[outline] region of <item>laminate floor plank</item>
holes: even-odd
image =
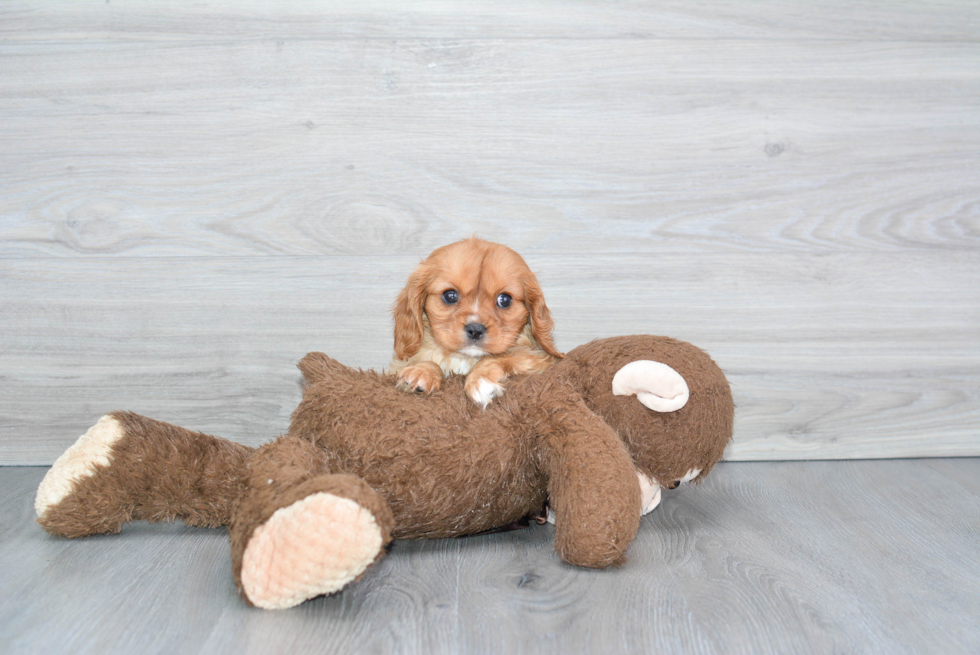
[[[153,42],[186,42],[266,39],[288,35],[311,39],[462,39],[466,38],[625,39],[729,38],[762,39],[893,41],[973,41],[980,30],[980,12],[974,4],[961,2],[908,3],[883,13],[884,7],[829,0],[807,3],[763,2],[738,8],[726,2],[710,1],[694,7],[682,0],[669,0],[655,4],[579,2],[571,5],[553,0],[530,5],[519,0],[476,0],[465,3],[443,0],[407,5],[386,0],[366,0],[356,3],[302,0],[272,5],[260,1],[193,5],[167,0],[121,8],[86,4],[41,5],[25,0],[6,1],[1,33],[4,41],[35,41],[50,35],[69,40],[109,34],[117,38]]]
[[[567,350],[593,339],[620,334],[663,334],[691,341],[709,352],[729,375],[737,405],[735,438],[725,457],[734,460],[976,455],[980,409],[980,260],[970,252],[897,254],[778,255],[748,252],[702,255],[696,268],[685,267],[686,255],[595,255],[586,264],[576,255],[527,255],[539,276],[556,323],[557,346]],[[53,258],[40,269],[33,260],[0,259],[0,348],[0,463],[49,464],[106,411],[125,409],[256,446],[285,431],[302,392],[295,364],[307,351],[320,350],[351,366],[382,369],[390,362],[392,339],[389,307],[418,258],[377,255],[370,257],[319,257]]]
[[[437,1],[415,11],[385,3],[353,9],[345,3],[295,3],[270,10],[254,4],[224,3],[193,9],[164,2],[147,5],[76,7],[7,3],[0,24],[4,76],[0,80],[5,149],[0,152],[0,257],[25,257],[423,253],[485,225],[523,252],[851,251],[856,250],[977,249],[980,45],[968,26],[980,23],[980,13],[970,2],[912,3],[874,9],[846,3],[770,3],[757,7],[584,3],[520,8]]]
[[[485,228],[523,252],[652,252],[977,250],[980,43],[855,44],[774,42],[492,41],[459,44],[299,41],[278,52],[273,42],[180,47],[110,40],[96,47],[84,41],[0,47],[6,66],[0,87],[7,148],[1,152],[0,257],[401,254],[415,256]]]
[[[980,646],[980,562],[975,558],[980,542],[980,458],[883,461],[721,463],[703,484],[665,493],[663,504],[644,520],[623,567],[602,572],[563,566],[553,552],[551,526],[457,540],[398,541],[358,584],[284,612],[247,608],[233,589],[226,531],[141,523],[127,525],[119,535],[65,541],[45,534],[33,521],[33,493],[46,468],[0,467],[0,639],[9,653],[233,652],[550,653],[662,652],[708,653],[847,652],[888,653],[974,653]]]

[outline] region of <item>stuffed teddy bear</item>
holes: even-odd
[[[542,515],[545,505],[555,525],[555,549],[565,563],[597,568],[621,564],[642,516],[660,502],[660,487],[703,478],[720,458],[732,434],[734,409],[728,381],[707,354],[690,344],[664,337],[632,336],[598,340],[576,348],[545,372],[513,379],[506,394],[485,410],[470,404],[462,390],[462,376],[454,376],[432,396],[411,395],[395,389],[394,376],[348,368],[321,353],[310,353],[298,363],[307,383],[287,434],[256,449],[123,411],[106,414],[57,460],[39,486],[36,501],[38,521],[49,533],[69,537],[118,532],[127,520],[182,521],[192,526],[228,526],[235,582],[248,602],[261,608],[285,608],[343,588],[382,556],[391,539],[438,538],[476,534]]]

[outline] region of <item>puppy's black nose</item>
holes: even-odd
[[[464,329],[468,337],[473,341],[477,341],[485,335],[487,330],[484,325],[476,323],[471,323],[466,325]]]

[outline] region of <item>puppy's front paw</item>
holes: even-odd
[[[402,370],[396,382],[398,388],[406,391],[429,394],[439,389],[442,379],[442,371],[436,365],[428,366],[423,364],[409,366]]]
[[[504,387],[500,384],[484,378],[480,377],[468,379],[465,386],[467,395],[473,402],[484,408],[488,406],[493,399],[502,395],[504,391]]]
[[[464,386],[467,396],[475,403],[486,408],[493,399],[501,396],[505,392],[502,383],[506,377],[504,369],[495,363],[489,362],[484,365],[480,365],[468,375]]]

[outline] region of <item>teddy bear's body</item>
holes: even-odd
[[[706,475],[721,456],[732,433],[733,406],[727,380],[711,359],[695,346],[663,337],[636,336],[599,340],[575,349],[545,373],[514,379],[503,396],[484,411],[466,400],[460,377],[450,379],[433,397],[413,396],[395,389],[393,376],[351,369],[320,353],[310,353],[298,364],[308,382],[287,434],[257,450],[126,412],[107,415],[57,462],[38,490],[38,521],[52,533],[69,536],[118,531],[126,520],[182,520],[193,525],[229,525],[235,578],[249,602],[265,607],[283,607],[341,588],[379,557],[390,538],[433,538],[476,534],[540,513],[546,502],[555,515],[557,551],[566,562],[598,568],[621,563],[649,498],[643,488]],[[650,410],[663,400],[658,390],[667,389],[666,405],[682,405],[673,412]],[[663,380],[656,365],[668,371]]]
[[[356,473],[385,498],[395,519],[393,538],[436,538],[473,534],[515,521],[535,508],[540,509],[547,499],[546,482],[538,461],[538,437],[529,412],[521,411],[519,402],[526,394],[521,392],[530,378],[521,379],[513,396],[509,393],[485,410],[469,401],[462,390],[463,376],[451,376],[433,398],[397,391],[392,377],[371,372],[355,372],[316,352],[299,362],[307,382],[303,400],[293,415],[288,437],[313,442],[329,456],[331,470]]]

